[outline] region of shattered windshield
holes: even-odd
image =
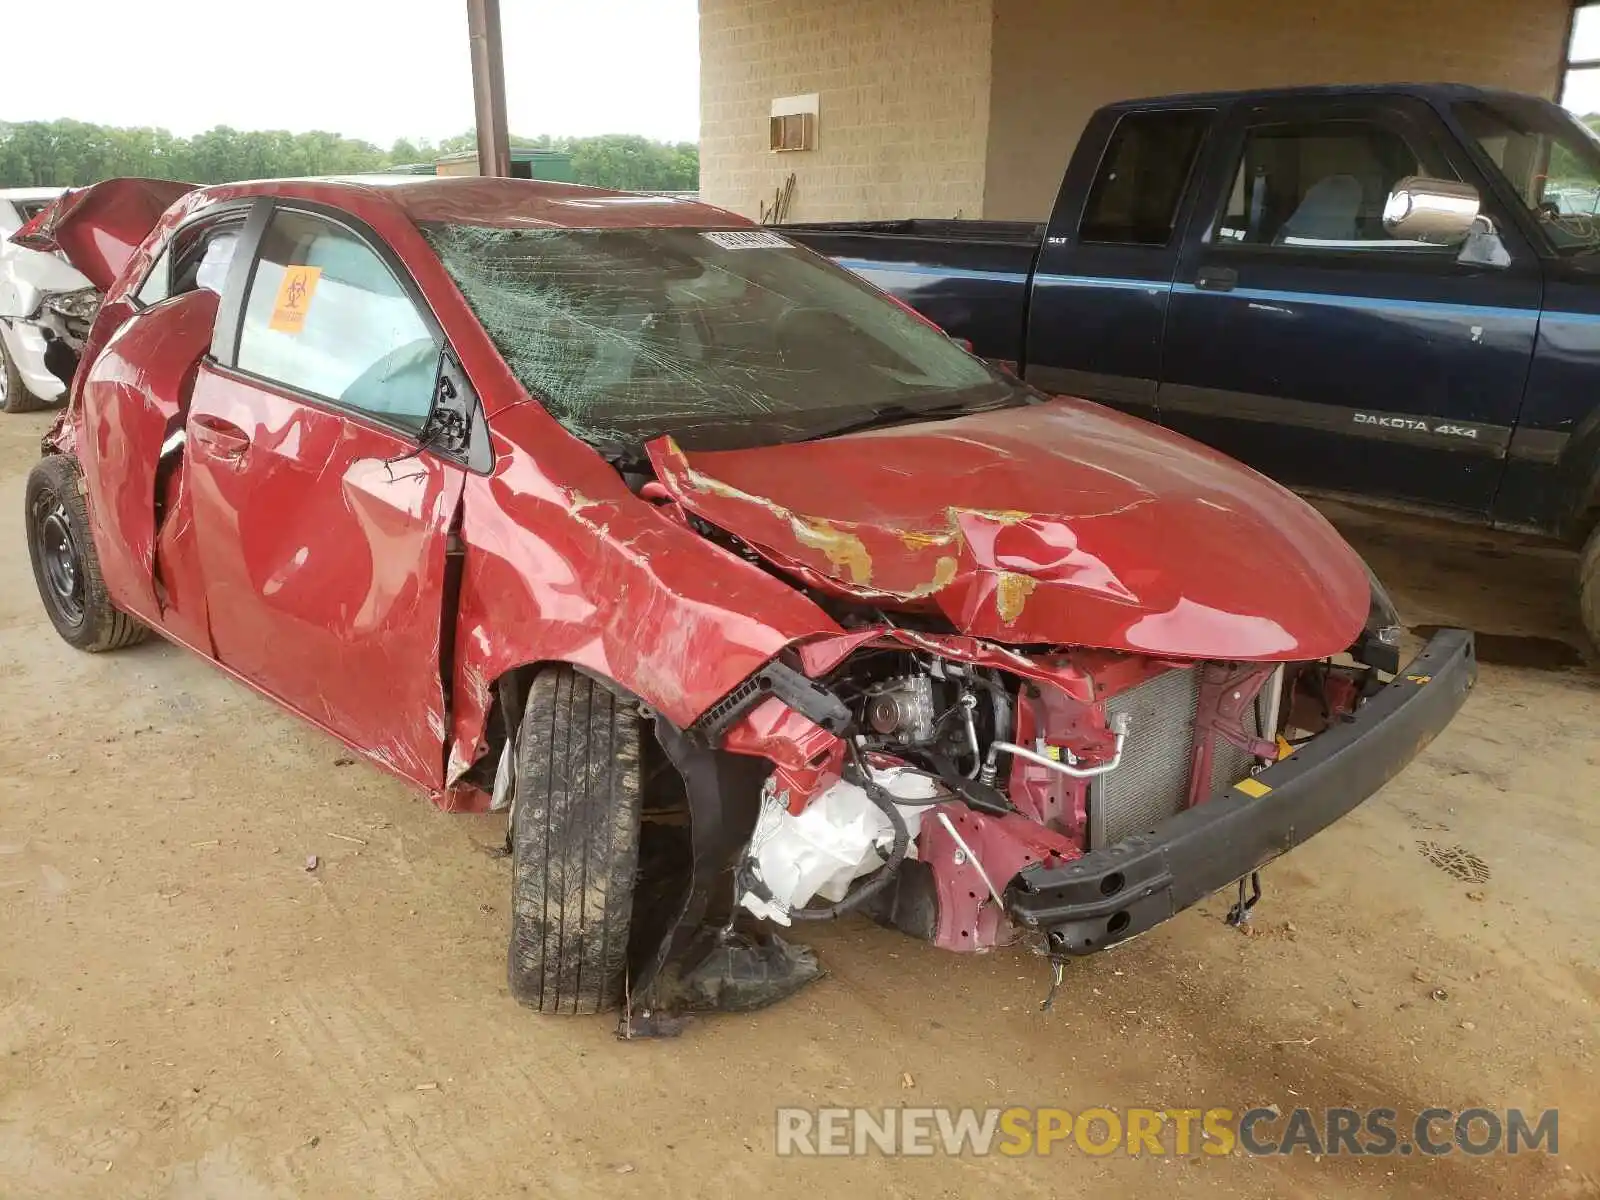
[[[767,231],[506,229],[431,223],[423,231],[517,378],[570,431],[594,445],[635,445],[670,432],[688,449],[736,448],[803,439],[883,420],[907,420],[924,413],[943,415],[1026,401],[1025,389],[968,355],[942,333],[825,260]]]

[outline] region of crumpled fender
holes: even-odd
[[[689,726],[708,708],[796,640],[842,632],[838,625],[796,588],[714,544],[630,492],[615,471],[534,404],[519,404],[498,412],[493,427],[497,466],[491,476],[468,475],[463,498],[462,538],[466,544],[455,652],[456,680],[447,784],[453,784],[480,756],[494,681],[513,668],[537,662],[568,662],[616,682],[681,729]]]

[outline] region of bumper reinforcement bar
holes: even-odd
[[[1402,770],[1455,717],[1477,677],[1472,633],[1462,630],[1443,630],[1386,686],[1345,721],[1328,728],[1290,756],[1145,832],[1057,867],[1034,866],[1016,876],[1006,893],[1006,908],[1022,926],[1046,932],[1050,954],[1087,955],[1140,934],[1218,890],[1254,872],[1352,810]]]

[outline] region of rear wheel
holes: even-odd
[[[80,488],[81,477],[74,461],[64,456],[54,455],[39,460],[28,476],[25,493],[26,536],[37,587],[51,621],[62,638],[79,649],[95,652],[117,649],[143,641],[149,630],[113,605],[106,590],[90,534],[86,507]]]
[[[28,390],[15,364],[7,351],[4,341],[0,338],[0,410],[10,414],[41,410],[49,406],[49,401],[39,399]]]
[[[572,1015],[599,1013],[616,1007],[623,1000],[630,923],[638,862],[641,801],[640,756],[645,730],[636,702],[569,666],[540,671],[532,683],[520,728],[511,827],[513,890],[508,972],[510,989],[518,1001],[541,1012]]]
[[[1592,647],[1600,653],[1600,526],[1596,526],[1581,555],[1579,574],[1579,604],[1584,627]]]

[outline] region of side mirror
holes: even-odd
[[[1476,187],[1460,182],[1412,175],[1399,181],[1387,199],[1383,215],[1383,226],[1395,238],[1446,246],[1459,245],[1469,236],[1478,220],[1481,202]]]

